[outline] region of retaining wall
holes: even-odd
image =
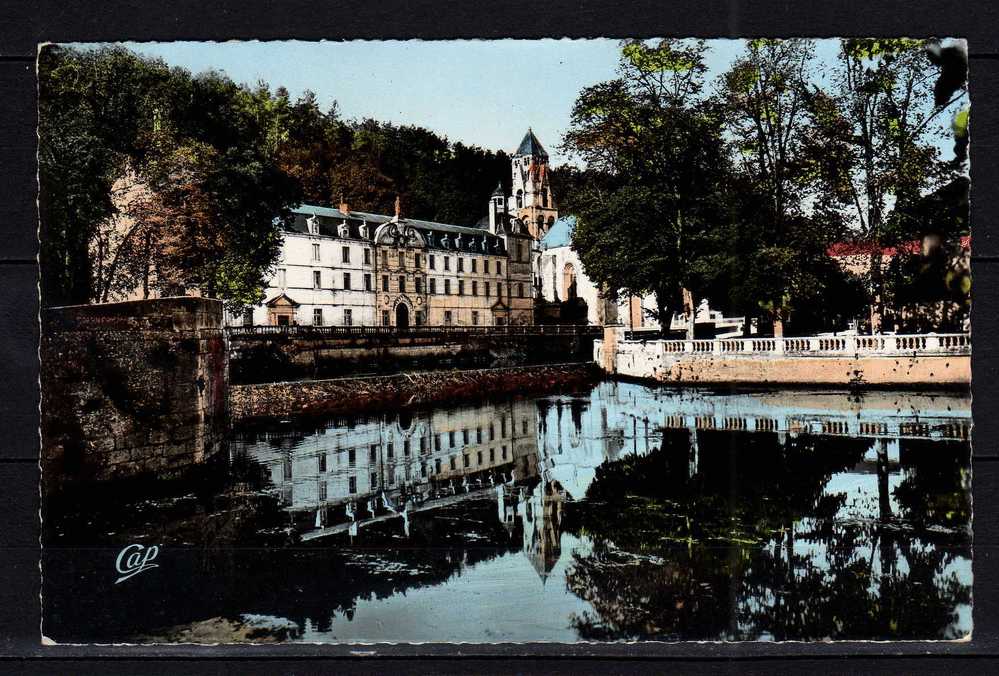
[[[228,354],[221,326],[223,308],[218,300],[186,297],[43,309],[41,346],[42,424],[42,453],[43,477],[54,485],[75,480],[101,480],[154,472],[165,477],[208,458],[221,448],[228,422],[227,393]]]
[[[327,414],[435,403],[466,398],[512,394],[541,389],[562,388],[570,389],[590,383],[599,377],[599,370],[589,363],[567,364],[489,369],[445,371],[312,381],[238,385],[230,387],[230,405],[233,419],[253,417],[280,417],[301,414]]]

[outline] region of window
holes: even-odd
[[[505,438],[507,434],[506,421],[505,415],[504,417],[501,417],[501,437]]]
[[[364,276],[364,287],[365,291],[372,291],[372,278],[371,274],[367,273]]]
[[[356,463],[356,450],[353,448],[348,449],[348,464],[350,467],[354,467]]]
[[[479,312],[477,311],[472,311],[472,324],[477,326],[478,324],[479,326]]]
[[[451,291],[451,287],[450,282],[452,280],[446,279],[444,281],[444,295],[450,295]]]
[[[441,460],[442,459],[439,458],[435,459],[435,466],[434,473],[436,474],[440,474],[442,469],[441,464]]]
[[[503,287],[502,283],[497,283],[497,296],[501,299],[502,299],[503,293]]]
[[[477,426],[476,431],[476,443],[481,444],[482,442],[482,428]]]
[[[344,290],[351,290],[351,273],[343,273],[343,286]]]
[[[523,283],[518,283],[518,297],[523,299],[524,295]]]
[[[313,326],[323,326],[323,312],[321,308],[315,308],[313,314]]]
[[[383,249],[382,254],[382,262],[383,266],[387,267],[388,265],[389,258],[388,257],[388,251]]]
[[[426,478],[427,474],[427,467],[426,463],[421,463],[420,467],[421,473],[421,477]]]
[[[487,299],[490,295],[490,281],[489,283],[488,281],[484,283],[484,294]]]
[[[399,267],[405,269],[406,265],[405,251],[399,250],[397,255]]]
[[[408,458],[410,456],[411,448],[410,439],[405,439],[403,444],[404,456]]]
[[[527,435],[528,431],[528,426],[529,422],[526,418],[522,420],[522,433]]]
[[[429,293],[433,295],[436,295],[436,279],[432,278],[429,281]]]
[[[371,473],[370,478],[370,489],[373,490],[377,489],[378,485],[378,478],[376,473]]]
[[[477,260],[473,258],[472,260],[471,258],[471,272],[476,274],[477,270]]]
[[[371,445],[369,449],[369,464],[374,464],[377,460],[377,445]],[[390,458],[393,456],[392,444],[390,442],[387,446],[387,457]]]
[[[444,323],[447,327],[452,325],[452,311],[448,310],[444,312]]]
[[[363,251],[363,261],[365,265],[370,265],[371,261],[371,250],[366,248]]]
[[[442,447],[442,436],[434,435],[434,446],[436,451],[440,451]]]
[[[449,460],[450,465],[450,469],[453,471],[456,470],[456,458],[452,455]]]
[[[342,247],[342,263],[350,263],[350,248],[345,246],[346,247]]]
[[[382,311],[382,325],[385,326],[390,326],[390,316],[388,311],[386,310],[387,311]]]
[[[495,440],[495,428],[493,423],[490,423],[489,428],[489,435],[490,441]]]
[[[421,277],[416,277],[414,281],[415,289],[416,294],[422,293],[422,281],[423,281]]]
[[[490,260],[486,259],[483,262],[483,272],[485,273],[489,273],[489,261]]]
[[[389,279],[387,275],[383,275],[382,278],[382,291],[384,292],[388,292],[389,290]]]
[[[444,266],[444,270],[449,272],[450,268],[450,260],[448,256],[444,256],[443,258]]]
[[[483,454],[481,450],[479,450],[476,455],[477,461],[477,465],[480,466],[483,464]]]
[[[501,450],[501,457],[504,462],[507,458],[507,447],[502,445]]]
[[[478,294],[478,288],[477,281],[473,280],[471,283],[471,295],[473,296],[477,296]]]
[[[348,483],[348,491],[350,494],[354,494],[357,492],[356,477],[350,476]]]
[[[327,470],[327,456],[325,452],[317,456],[318,462],[318,473],[325,473]]]
[[[286,269],[278,269],[278,287],[282,288],[286,288]]]
[[[343,326],[352,326],[352,309],[345,309],[343,312]]]
[[[435,270],[436,268],[436,264],[435,255],[430,254],[432,255],[428,255],[428,259],[429,269],[431,270]]]
[[[312,245],[312,261],[320,261],[320,246],[317,242]]]
[[[453,431],[449,431],[448,433],[449,443],[449,447],[454,448],[455,446],[455,432]]]
[[[467,429],[463,429],[462,432],[463,445],[468,445],[469,443],[469,430]]]
[[[417,326],[421,326],[425,324],[424,316],[424,312],[419,310],[415,314],[415,322]]]
[[[420,437],[419,442],[419,450],[421,454],[426,453],[427,447],[427,437]]]
[[[313,271],[313,283],[314,289],[321,289],[321,271]]]
[[[326,481],[320,481],[318,488],[319,488],[319,493],[318,498],[320,502],[325,502],[327,499],[327,491],[328,489]]]
[[[495,461],[495,449],[490,447],[489,452],[489,459],[490,463],[496,462]]]
[[[496,274],[501,275],[502,275],[502,264],[499,260],[496,263]]]
[[[464,280],[458,280],[458,295],[460,296],[464,295]]]
[[[470,458],[469,454],[463,454],[463,467],[468,468],[470,465]]]
[[[463,259],[459,257],[457,259],[457,271],[459,272],[463,272],[464,270],[464,259]]]
[[[399,285],[399,293],[406,293],[406,278],[404,275],[400,275],[398,279]]]
[[[421,258],[421,254],[415,252],[414,257],[414,265],[417,270],[421,269],[422,260]]]

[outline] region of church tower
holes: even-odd
[[[512,193],[508,200],[508,213],[521,219],[527,225],[530,235],[538,240],[544,237],[558,216],[549,181],[548,155],[530,127],[512,157]]]

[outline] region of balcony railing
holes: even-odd
[[[670,356],[705,354],[720,355],[781,355],[792,356],[887,355],[950,354],[963,355],[971,353],[971,334],[921,334],[917,335],[830,336],[810,337],[721,339],[709,340],[692,340],[624,341],[618,344],[619,352],[622,347],[660,344],[663,354]]]
[[[263,326],[228,327],[226,331],[230,338],[238,338],[260,336],[286,336],[300,338],[319,337],[441,337],[474,336],[545,336],[549,335],[592,336],[596,337],[602,335],[603,327],[580,325],[517,325],[495,326],[413,326],[405,328],[380,326]]]

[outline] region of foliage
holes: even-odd
[[[709,286],[717,270],[713,257],[718,244],[712,224],[720,210],[728,165],[719,109],[701,95],[704,84],[704,43],[664,40],[654,45],[634,41],[624,44],[618,79],[584,88],[575,104],[563,147],[582,158],[597,175],[572,198],[578,221],[572,242],[588,275],[607,290],[608,295],[656,293],[659,320],[668,323],[683,288],[698,294]]]

